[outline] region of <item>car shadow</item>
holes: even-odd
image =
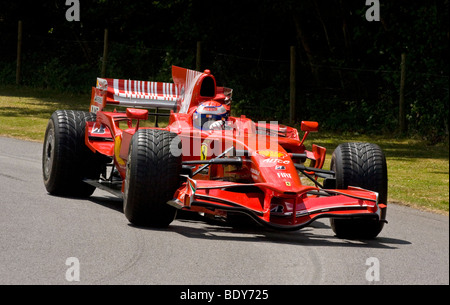
[[[106,196],[92,196],[88,198],[88,200],[96,204],[115,211],[123,213],[123,200],[120,198],[113,196],[108,195]]]
[[[369,240],[355,239],[342,239],[335,236],[330,227],[326,222],[328,220],[321,219],[314,222],[309,226],[297,231],[278,231],[270,228],[264,227],[251,220],[245,225],[238,227],[234,227],[224,221],[212,219],[189,212],[178,213],[177,217],[168,228],[158,228],[139,226],[129,223],[128,225],[139,230],[177,233],[187,238],[209,240],[252,242],[279,243],[300,246],[327,246],[390,249],[397,249],[399,245],[408,245],[412,242],[391,237],[386,237],[381,234],[377,238]],[[108,196],[92,196],[88,199],[94,203],[109,209],[119,212],[123,214],[123,201],[119,198]]]
[[[160,229],[145,227],[140,227],[129,224],[130,226],[149,231],[154,230],[171,232],[175,232],[188,238],[199,239],[205,239],[229,241],[253,242],[279,243],[300,246],[325,246],[378,248],[379,249],[397,249],[399,245],[410,245],[409,241],[388,237],[380,236],[374,239],[369,240],[355,239],[341,239],[335,236],[330,226],[323,222],[323,219],[312,223],[311,225],[300,230],[292,231],[279,231],[261,226],[257,224],[240,227],[234,227],[225,222],[213,220],[200,216],[194,215],[190,217],[183,214],[183,218],[177,218],[168,228]]]
[[[359,240],[341,239],[335,236],[330,227],[320,223],[313,223],[312,225],[297,231],[276,231],[262,227],[257,229],[245,229],[229,227],[207,226],[200,228],[195,228],[186,226],[172,225],[169,230],[190,238],[245,241],[253,242],[258,241],[263,242],[278,243],[302,246],[327,246],[381,248],[384,249],[398,249],[397,245],[412,244],[407,241],[393,238],[389,238],[380,236],[375,239],[367,240]],[[327,229],[327,231],[320,232],[319,229]]]

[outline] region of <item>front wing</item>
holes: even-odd
[[[176,191],[174,199],[167,203],[173,206],[183,210],[207,213],[226,217],[227,212],[242,213],[246,214],[262,225],[281,230],[296,230],[307,226],[317,219],[325,217],[334,218],[368,218],[380,220],[381,209],[384,205],[378,203],[378,193],[355,187],[349,187],[345,190],[331,189],[320,189],[310,186],[304,186],[298,193],[287,192],[275,188],[269,183],[262,183],[246,184],[206,180],[195,180],[187,177],[187,181]]]

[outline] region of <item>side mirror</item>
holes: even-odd
[[[126,114],[128,118],[132,119],[143,120],[147,120],[148,118],[148,110],[144,109],[128,108],[126,110]]]
[[[319,126],[318,122],[312,121],[302,121],[301,124],[301,130],[307,132],[317,132],[318,130],[318,126]]]
[[[135,132],[136,131],[139,129],[139,124],[140,120],[147,120],[148,118],[148,110],[144,109],[127,108],[126,110],[126,114],[129,119],[136,119],[137,121],[135,128]]]
[[[305,133],[302,140],[301,141],[300,145],[302,145],[305,140],[310,132],[317,132],[318,130],[318,122],[312,121],[302,121],[301,124],[301,130],[305,132]]]

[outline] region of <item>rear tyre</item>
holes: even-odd
[[[81,197],[89,197],[96,188],[83,182],[83,178],[94,179],[98,179],[100,175],[102,165],[99,157],[92,152],[85,144],[85,133],[86,121],[96,121],[96,115],[88,112],[68,110],[57,110],[52,115],[49,121],[46,129],[43,148],[42,161],[43,178],[46,189],[51,195]]]
[[[178,135],[164,130],[142,129],[136,132],[131,141],[128,157],[124,190],[124,214],[131,223],[141,226],[166,227],[173,221],[176,215],[176,209],[166,203],[173,198],[174,194],[180,185],[180,175],[182,166],[181,161],[181,156],[175,156],[171,153],[177,150],[179,141],[173,141]],[[174,149],[173,145],[177,145]]]
[[[331,163],[331,170],[335,172],[336,176],[336,189],[345,189],[349,186],[354,186],[378,192],[379,196],[379,202],[387,205],[387,194],[388,190],[387,167],[384,154],[379,146],[371,143],[343,143],[338,146],[333,153]],[[331,227],[337,237],[346,238],[355,238],[370,239],[374,238],[380,233],[383,228],[386,217],[386,208],[383,208],[379,220],[367,219],[345,219],[331,218]]]

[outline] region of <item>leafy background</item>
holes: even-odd
[[[368,7],[363,0],[296,1],[292,0],[224,0],[208,1],[204,0],[130,1],[106,0],[80,1],[80,22],[68,22],[65,18],[66,9],[65,0],[45,1],[21,1],[0,2],[0,85],[10,85],[15,83],[18,19],[23,21],[22,85],[32,87],[87,94],[101,70],[104,28],[109,30],[109,45],[107,77],[147,80],[171,81],[171,66],[176,65],[194,69],[196,65],[196,52],[197,40],[202,42],[201,69],[211,69],[220,85],[233,88],[233,114],[245,114],[255,119],[289,121],[289,88],[290,46],[295,46],[297,58],[296,75],[297,120],[318,120],[324,130],[343,133],[392,134],[398,133],[398,110],[401,54],[406,53],[406,84],[405,89],[407,136],[425,138],[431,145],[448,139],[449,72],[448,60],[449,26],[448,22],[449,0],[421,1],[381,1],[380,22],[368,22],[364,17]]]

